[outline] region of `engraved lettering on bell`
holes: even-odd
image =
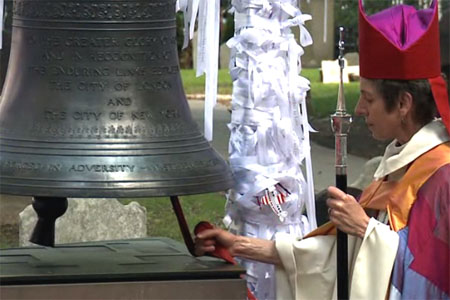
[[[60,164],[46,164],[38,162],[16,161],[4,161],[1,166],[3,170],[12,169],[14,170],[23,172],[24,171],[38,171],[42,170],[45,171],[56,172],[61,171],[62,165]]]
[[[168,137],[174,135],[188,134],[194,130],[180,123],[160,124],[153,125],[153,127],[141,125],[125,124],[120,125],[98,126],[86,126],[78,127],[74,126],[70,127],[59,127],[49,124],[36,124],[32,129],[32,135],[50,136],[54,138],[65,138],[76,139],[80,138],[87,139],[121,139],[126,138],[133,139],[137,139],[161,137]],[[67,115],[63,113],[55,114],[50,114],[46,114],[46,119],[50,120],[65,119]],[[109,119],[123,119],[123,114],[115,112],[109,114]],[[151,116],[137,115],[135,120],[149,120]]]
[[[110,106],[130,106],[132,103],[132,99],[129,97],[116,97],[108,100],[107,105]]]
[[[86,47],[93,48],[97,47],[102,48],[116,47],[120,46],[119,42],[116,38],[106,37],[97,37],[93,38],[81,37],[68,37],[64,39],[63,45],[66,47],[79,47],[83,48]],[[58,45],[52,45],[55,46],[60,46]]]
[[[109,82],[107,81],[79,81],[76,86],[79,91],[90,92],[99,92],[97,91],[104,92],[108,88],[109,84]]]
[[[176,109],[168,109],[160,111],[161,115],[168,119],[172,119],[179,118],[180,116],[180,114],[178,110]]]
[[[55,65],[51,65],[47,68],[50,76],[57,76],[80,77],[107,77],[111,75],[111,70],[107,67],[101,67],[79,66]],[[45,70],[45,67],[41,68],[37,67],[35,69],[41,70]]]
[[[161,51],[163,52],[155,51],[130,52],[108,51],[100,51],[95,53],[94,53],[89,56],[92,61],[97,62],[131,62],[129,61],[136,62],[153,62],[162,60],[166,61],[170,59],[170,53],[167,51]]]
[[[42,56],[43,60],[48,61],[60,61],[64,59],[64,53],[62,52],[56,52],[49,50],[46,50]]]
[[[137,83],[137,89],[138,91],[142,90],[151,91],[155,91],[168,90],[172,88],[171,83],[168,81],[157,81],[153,82],[149,81],[143,81],[145,82]]]
[[[87,172],[108,173],[113,173],[118,172],[129,173],[134,172],[135,166],[133,165],[102,165],[96,164],[92,165],[84,164],[80,164],[76,165],[72,165],[69,169],[69,172]]]
[[[67,113],[63,111],[55,111],[47,110],[43,113],[45,114],[45,119],[48,120],[65,120],[67,116]]]
[[[187,162],[171,163],[156,163],[140,167],[141,170],[153,171],[164,172],[171,172],[175,171],[186,170],[201,169],[216,166],[220,162],[216,159],[209,160],[199,160]]]
[[[53,36],[55,35],[46,36],[32,35],[28,37],[27,42],[30,44],[34,45],[38,44],[44,47],[51,47],[51,48],[63,46],[69,48],[102,48],[119,47],[124,46],[128,48],[137,47],[135,48],[148,47],[155,47],[170,44],[176,44],[177,40],[175,35],[166,35],[164,36],[153,34],[142,37],[129,37],[119,40],[113,37],[103,36],[99,37],[75,36]]]
[[[50,81],[48,82],[49,86],[49,89],[53,91],[70,91],[73,89],[72,82],[70,81]]]
[[[37,19],[99,20],[106,21],[115,20],[150,20],[172,16],[171,12],[175,10],[176,1],[172,0],[153,2],[155,1],[119,1],[97,1],[93,0],[85,1],[40,1],[16,0],[13,11],[15,16]]]
[[[75,112],[72,114],[72,118],[75,120],[82,121],[86,121],[93,120],[98,121],[103,113],[99,112],[86,111],[84,112]]]
[[[176,44],[177,40],[175,35],[171,36],[153,36],[137,37],[133,37],[127,38],[126,37],[124,46],[129,47],[147,47],[170,44]]]
[[[138,111],[140,112],[135,111],[133,112],[131,112],[131,116],[132,120],[151,120],[153,117],[151,112],[149,111]]]

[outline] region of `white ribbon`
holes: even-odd
[[[4,0],[0,0],[0,49],[2,49],[3,32],[4,20],[3,15],[4,17]]]
[[[205,138],[210,142],[213,138],[213,110],[217,100],[217,87],[218,65],[219,43],[220,15],[220,0],[178,0],[177,7],[184,12],[184,30],[185,34],[184,38],[183,49],[187,47],[189,40],[193,38],[196,20],[198,15],[198,32],[196,77],[206,74],[205,83],[205,97],[204,120],[204,132]]]
[[[259,209],[254,200],[256,195],[282,181],[289,181],[290,188],[303,195],[301,199],[296,194],[289,198],[299,200],[299,208],[305,206],[308,216],[311,220],[310,229],[314,229],[316,225],[314,203],[314,195],[309,137],[309,133],[312,129],[307,120],[305,99],[309,86],[309,81],[299,75],[303,48],[297,44],[289,28],[295,26],[300,27],[300,45],[305,46],[312,44],[312,38],[304,26],[306,20],[310,20],[312,16],[302,14],[292,0],[234,0],[235,20],[235,36],[226,43],[232,49],[231,74],[233,80],[232,113],[230,127],[230,164],[238,179],[237,193],[231,193],[229,200],[248,209]],[[300,166],[305,162],[307,183],[304,178]]]
[[[199,12],[198,40],[197,61],[197,76],[204,74],[206,74],[205,85],[205,124],[205,138],[210,142],[213,138],[213,110],[217,100],[217,87],[219,43],[220,13],[220,0],[203,0],[201,3],[201,8]]]
[[[181,10],[184,15],[184,35],[183,50],[188,46],[189,40],[192,40],[194,33],[196,20],[199,7],[200,3],[200,0],[177,0],[176,6],[177,10]]]
[[[327,18],[328,6],[328,0],[324,0],[324,22],[323,27],[324,25],[323,39],[323,43],[326,43],[327,41],[327,26],[328,22]]]

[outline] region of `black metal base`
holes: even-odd
[[[32,243],[44,246],[54,247],[55,243],[55,222],[57,218],[61,216],[66,212],[68,205],[67,198],[57,197],[33,197],[32,205],[38,216],[38,220],[36,224],[30,239]]]

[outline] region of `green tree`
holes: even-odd
[[[229,11],[231,7],[231,0],[221,0],[221,26],[220,39],[220,43],[223,43],[227,42],[230,38],[234,36],[234,15],[229,12]]]
[[[178,12],[176,16],[177,26],[177,38],[178,54],[181,68],[185,69],[189,69],[193,67],[193,57],[192,42],[190,42],[188,47],[183,50],[182,47],[184,39],[184,15],[182,12]],[[221,0],[220,4],[221,6],[221,14],[220,37],[220,43],[224,43],[234,35],[234,17],[229,11],[231,7],[231,0]]]
[[[346,30],[345,37],[348,51],[358,51],[358,47],[357,43],[358,37],[358,0],[335,0],[335,27],[336,29],[335,40],[338,41],[338,28],[342,25]],[[394,0],[364,0],[364,4],[365,12],[370,15],[380,11],[393,5]],[[403,0],[402,2],[405,4],[414,6],[419,9],[429,7],[431,0]],[[439,4],[443,12],[450,8],[450,0],[439,0]]]

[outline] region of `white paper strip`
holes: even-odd
[[[205,130],[204,132],[205,138],[210,142],[213,138],[213,111],[217,98],[218,57],[220,20],[220,0],[202,0],[199,10],[198,31],[197,62],[197,77],[206,73],[205,84],[205,96],[204,125]]]
[[[328,22],[327,24],[328,18],[327,19],[328,7],[328,0],[324,0],[324,22],[323,27],[324,25],[323,38],[323,42],[326,43],[327,41],[327,30]]]
[[[196,66],[196,77],[205,74],[205,97],[204,120],[204,132],[205,138],[210,142],[213,138],[213,110],[217,100],[217,87],[218,65],[219,44],[220,24],[220,0],[178,0],[177,7],[184,12],[184,36],[183,49],[187,47],[189,42],[194,36],[195,25],[197,20],[198,32]]]
[[[306,95],[309,88],[309,81],[299,75],[301,68],[301,56],[304,52],[302,47],[312,44],[312,38],[304,26],[311,16],[302,14],[297,5],[297,0],[233,0],[235,15],[235,36],[226,43],[231,49],[230,73],[233,81],[232,112],[230,125],[229,159],[236,181],[236,187],[228,193],[227,209],[224,223],[239,234],[267,239],[273,239],[276,233],[284,232],[300,238],[316,227],[313,184],[309,137],[310,126],[306,114]],[[247,270],[247,281],[250,289],[259,300],[275,298],[273,269],[264,264],[248,261],[240,261]],[[298,26],[300,30],[299,45],[290,31],[292,26]],[[303,165],[306,173],[307,181],[302,173]],[[303,215],[305,208],[308,218]]]
[[[4,22],[4,0],[0,0],[0,49],[2,49],[3,32]]]

